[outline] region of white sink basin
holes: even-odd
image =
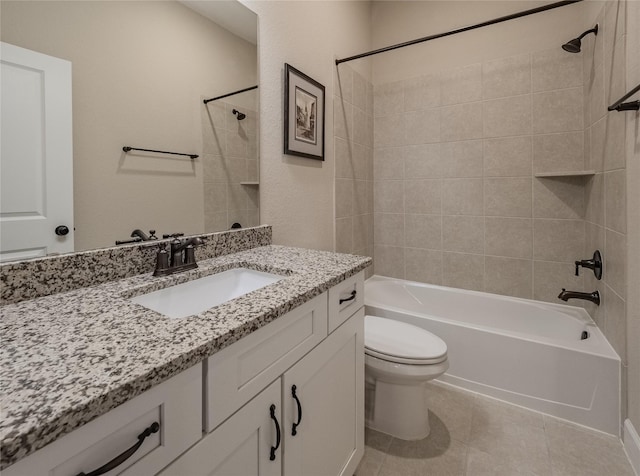
[[[283,279],[283,276],[242,268],[236,268],[205,277],[132,298],[131,301],[158,312],[172,319],[181,318],[196,314]]]

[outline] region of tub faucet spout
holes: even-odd
[[[561,292],[558,296],[558,298],[566,302],[570,299],[581,299],[590,301],[594,303],[599,306],[600,304],[600,298],[599,291],[595,291],[591,293],[587,293],[574,291],[567,291],[564,287]]]

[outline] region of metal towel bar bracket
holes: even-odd
[[[640,91],[640,84],[631,90],[608,108],[609,112],[614,110],[619,111],[640,110],[640,100],[633,101],[629,102],[623,102],[627,99],[639,91]]]

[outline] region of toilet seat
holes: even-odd
[[[374,316],[365,316],[365,354],[390,362],[414,365],[429,365],[441,363],[447,359],[447,347],[444,341],[430,332],[416,326],[391,319]]]
[[[440,363],[446,360],[447,356],[445,355],[438,358],[430,359],[409,359],[374,351],[375,350],[365,348],[365,354],[373,357],[393,363],[405,364],[412,365],[432,365]]]

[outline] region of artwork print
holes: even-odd
[[[284,127],[284,154],[320,160],[324,160],[324,136],[325,90],[324,86],[285,62]]]
[[[315,144],[316,144],[316,125],[317,99],[314,95],[310,94],[296,86],[295,91],[296,115],[296,140],[300,140]]]

